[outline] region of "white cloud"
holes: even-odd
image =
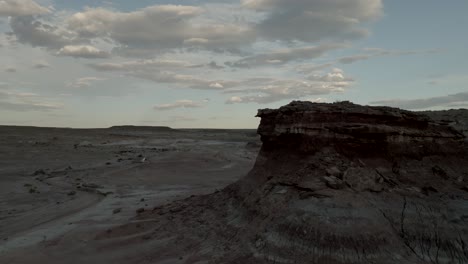
[[[106,63],[90,64],[90,68],[91,67],[99,71],[105,71],[128,72],[137,72],[141,71],[145,72],[149,71],[150,72],[157,70],[179,69],[184,68],[188,68],[194,66],[190,63],[185,61],[176,60],[160,59],[149,59],[147,60],[138,60],[130,61],[115,63]]]
[[[106,58],[110,57],[110,53],[103,51],[100,50],[95,47],[88,45],[67,45],[60,49],[57,53],[57,55],[62,56],[69,56],[77,58],[86,58],[91,59]]]
[[[67,87],[74,88],[80,88],[91,87],[95,82],[107,80],[105,78],[93,77],[81,77],[83,78],[79,78],[74,81],[67,84]]]
[[[21,112],[30,111],[45,111],[58,110],[63,108],[63,104],[54,102],[52,100],[45,98],[33,93],[18,92],[4,91],[0,91],[0,109],[11,111],[17,111]]]
[[[308,60],[320,57],[330,50],[339,49],[347,46],[343,44],[323,44],[318,46],[312,46],[296,48],[290,48],[273,51],[272,52],[259,54],[244,58],[234,62],[228,62],[225,64],[234,67],[244,67],[265,66],[269,66],[288,63],[289,62],[297,60]]]
[[[266,17],[256,25],[255,29],[258,35],[266,39],[274,40],[314,42],[325,39],[350,39],[362,37],[368,35],[368,30],[362,27],[361,24],[375,19],[381,16],[383,7],[382,0],[349,0],[345,1],[339,0],[241,0],[243,6],[263,13]]]
[[[378,48],[367,48],[363,50],[370,53],[364,54],[360,54],[349,56],[342,57],[338,59],[338,62],[345,64],[350,64],[358,61],[367,60],[375,57],[390,56],[402,56],[406,55],[427,54],[431,54],[439,52],[439,50],[433,50],[435,49],[427,50],[410,50],[406,51],[394,50],[389,50]]]
[[[179,100],[173,103],[156,105],[153,109],[155,110],[162,111],[170,110],[180,108],[198,108],[202,107],[202,104],[189,100]]]
[[[38,4],[34,1],[30,0],[0,0],[0,16],[24,16],[39,15],[49,13],[50,11],[49,9]]]
[[[425,109],[435,107],[449,107],[455,105],[466,105],[468,102],[468,91],[459,93],[443,96],[434,97],[422,99],[401,99],[383,100],[370,102],[370,104],[377,105],[385,105],[397,107],[407,109]]]
[[[233,24],[221,24],[214,21],[210,23],[196,23],[192,20],[204,14],[204,9],[200,7],[176,5],[157,5],[147,7],[137,11],[125,13],[121,12],[115,12],[101,8],[89,9],[74,15],[67,21],[68,28],[83,37],[90,38],[108,38],[126,49],[142,49],[151,48],[155,50],[162,49],[170,49],[188,47],[200,47],[214,50],[218,49],[223,50],[233,49],[254,40],[254,36],[248,28]]]
[[[299,65],[295,67],[295,71],[302,74],[310,74],[314,72],[320,71],[333,66],[333,63],[324,63],[322,64],[305,64]]]
[[[344,92],[347,88],[351,86],[354,81],[350,78],[345,76],[342,70],[334,68],[332,72],[322,75],[314,75],[309,77],[308,80],[280,79],[266,79],[248,80],[243,83],[244,86],[255,86],[252,88],[234,90],[236,89],[228,90],[225,93],[234,93],[239,95],[233,96],[226,101],[227,104],[240,103],[249,103],[253,102],[262,104],[263,103],[270,103],[286,99],[300,99],[306,97],[335,93]]]
[[[30,16],[23,17],[15,17],[11,18],[9,23],[13,33],[19,43],[28,44],[34,47],[44,47],[50,49],[59,49],[66,45],[72,45],[75,43],[85,41],[77,39],[77,35],[73,32],[68,31],[60,27],[48,22],[48,23],[38,20]]]
[[[118,72],[133,77],[147,80],[159,83],[173,84],[181,87],[197,89],[214,90],[220,90],[228,87],[232,87],[236,82],[205,78],[200,76],[182,73],[177,73],[184,69],[193,69],[194,65],[184,61],[159,59],[153,59],[151,60],[144,60],[130,61],[118,63],[110,63],[90,64],[91,67],[99,71],[114,72]]]
[[[37,69],[49,68],[50,66],[50,64],[44,61],[40,61],[35,63],[31,66],[34,68]]]

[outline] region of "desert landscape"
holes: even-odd
[[[211,193],[237,180],[251,169],[260,145],[255,130],[176,130],[165,127],[115,127],[107,129],[89,129],[83,130],[69,129],[2,126],[0,132],[0,263],[131,263],[127,259],[139,256],[148,252],[149,248],[137,242],[117,250],[112,244],[121,242],[121,238],[105,242],[97,239],[99,234],[109,232],[117,225],[145,222],[134,219],[137,214],[171,202],[195,195]]]
[[[0,264],[435,264],[468,264],[468,37],[466,33],[468,0],[401,0],[79,0],[0,0]]]
[[[1,127],[1,224],[0,263],[331,263],[468,263],[468,171],[466,137],[467,110],[458,110],[418,113],[395,108],[361,106],[346,101],[329,104],[294,101],[278,109],[259,109],[257,116],[262,119],[258,130],[234,130],[172,129],[165,127],[139,127],[125,126],[87,130],[23,127]]]

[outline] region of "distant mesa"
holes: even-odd
[[[162,132],[169,132],[174,131],[176,130],[166,126],[139,126],[127,125],[123,125],[121,126],[113,126],[109,128],[109,130],[126,131],[143,131]]]

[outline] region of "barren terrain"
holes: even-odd
[[[128,244],[115,250],[120,238],[99,240],[99,234],[110,232],[113,227],[135,222],[135,216],[160,205],[192,196],[214,192],[237,180],[251,169],[259,148],[259,140],[254,130],[177,130],[166,128],[127,127],[87,130],[23,127],[6,127],[0,127],[0,263],[130,263],[132,258],[150,251],[147,244],[141,243]]]

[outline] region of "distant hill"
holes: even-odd
[[[126,131],[133,131],[137,130],[139,131],[166,132],[175,131],[173,130],[176,130],[166,126],[136,126],[128,125],[125,125],[121,126],[113,126],[109,128],[109,130]]]

